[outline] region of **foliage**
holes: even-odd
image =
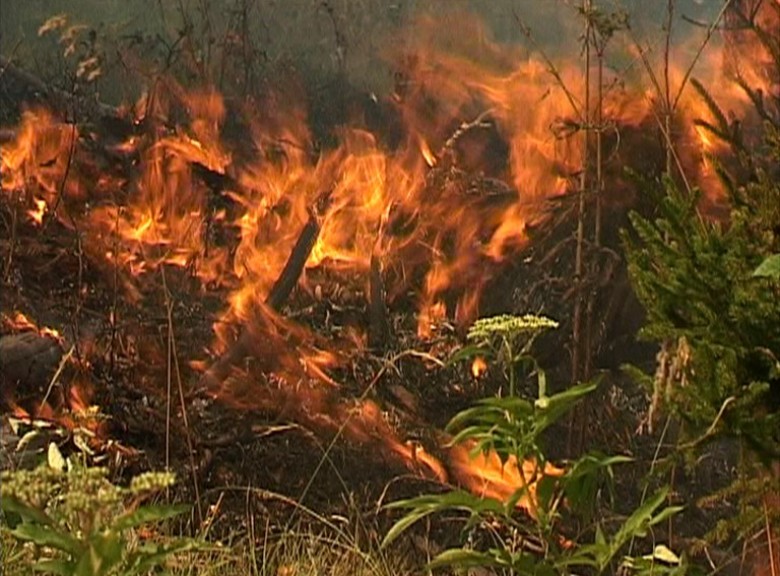
[[[665,408],[685,423],[681,447],[693,460],[710,441],[726,438],[736,440],[745,451],[740,476],[733,485],[710,498],[738,497],[741,513],[720,523],[711,536],[720,541],[749,536],[769,521],[779,522],[778,511],[764,509],[764,499],[777,485],[767,469],[757,471],[755,466],[768,465],[780,457],[780,224],[780,175],[776,163],[780,155],[780,101],[736,78],[755,108],[750,132],[720,108],[716,99],[698,82],[692,82],[713,119],[696,121],[697,127],[730,153],[709,158],[726,191],[729,211],[726,221],[713,221],[700,213],[701,191],[683,192],[673,180],[638,183],[645,193],[658,197],[657,213],[653,218],[632,214],[632,230],[624,235],[631,279],[648,316],[643,336],[662,345],[656,375],[648,380]],[[772,42],[753,21],[745,20],[745,30],[753,29],[762,42]],[[775,58],[774,73],[780,73],[780,58]]]
[[[753,277],[765,277],[777,279],[780,278],[780,254],[776,254],[766,258],[753,273]]]
[[[479,354],[500,359],[506,366],[509,380],[516,379],[516,364],[521,360],[532,367],[537,379],[539,392],[534,403],[514,395],[486,399],[455,416],[448,425],[448,431],[454,434],[453,443],[468,443],[477,452],[496,452],[506,466],[516,466],[525,482],[503,501],[460,491],[418,497],[393,503],[388,507],[407,511],[386,534],[383,545],[387,545],[416,522],[434,513],[456,510],[469,516],[464,531],[472,536],[482,527],[490,526],[494,541],[484,546],[469,545],[444,551],[432,560],[431,566],[488,567],[521,574],[567,574],[573,569],[589,568],[601,574],[615,565],[624,546],[631,540],[645,536],[653,527],[679,511],[680,507],[662,507],[668,491],[661,489],[632,513],[616,531],[607,536],[601,522],[596,522],[588,543],[568,541],[561,533],[562,518],[572,514],[591,521],[592,509],[604,484],[612,479],[612,466],[631,460],[625,457],[589,453],[561,470],[549,464],[542,445],[542,433],[597,386],[593,382],[581,383],[559,393],[547,396],[543,372],[531,358],[529,348],[535,336],[557,324],[545,318],[501,316],[478,321],[468,334],[472,345],[453,356],[455,361]],[[626,559],[623,565],[653,569],[655,574],[665,573],[652,553],[649,557]],[[686,561],[678,558],[668,573],[683,573]],[[535,473],[528,479],[523,463],[534,462]],[[531,520],[517,511],[521,501],[527,507]]]
[[[55,444],[50,444],[48,464],[32,469],[2,472],[0,502],[9,527],[3,530],[17,541],[34,545],[37,549],[35,571],[64,575],[91,576],[114,574],[146,574],[149,570],[164,566],[168,558],[174,553],[198,549],[202,545],[193,539],[178,538],[165,542],[141,542],[138,530],[186,512],[190,507],[181,505],[138,505],[147,496],[173,484],[175,478],[169,473],[147,473],[136,476],[126,488],[111,483],[104,468],[88,467],[62,457]]]

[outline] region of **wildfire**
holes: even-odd
[[[374,403],[344,401],[334,370],[367,339],[358,326],[339,327],[339,337],[326,339],[307,326],[285,317],[269,298],[301,238],[310,242],[298,286],[316,296],[322,286],[365,293],[374,262],[380,261],[387,304],[415,295],[419,336],[430,339],[446,321],[463,327],[478,316],[482,292],[504,263],[527,243],[529,227],[546,222],[550,199],[566,194],[581,168],[587,118],[594,117],[576,96],[585,92],[581,61],[562,62],[552,77],[548,61],[517,47],[495,42],[475,19],[467,16],[445,30],[435,20],[422,18],[388,54],[405,77],[383,104],[396,113],[403,128],[401,144],[391,147],[362,126],[342,126],[333,134],[337,144],[320,150],[311,133],[303,101],[282,91],[245,106],[230,105],[213,86],[191,91],[166,78],[134,107],[144,113],[128,120],[136,133],[111,148],[110,161],[89,156],[82,132],[45,109],[27,110],[2,156],[2,190],[21,203],[34,224],[52,218],[85,234],[84,250],[95,266],[117,281],[129,299],[139,299],[159,286],[152,278],[167,267],[185,270],[200,281],[201,290],[222,290],[226,308],[215,321],[214,355],[229,355],[238,341],[252,361],[227,368],[207,391],[236,407],[270,409],[328,434],[341,430],[354,442],[379,446],[422,474],[446,482],[449,468],[458,482],[481,494],[503,499],[526,485],[529,493],[521,505],[533,511],[534,481],[542,474],[557,476],[562,471],[548,464],[540,471],[535,461],[502,463],[494,453],[470,459],[466,447],[451,449],[444,464],[417,445],[400,439]],[[679,102],[684,134],[667,135],[681,146],[681,161],[716,191],[713,171],[702,157],[720,152],[719,144],[693,118],[716,122],[711,110],[688,91]],[[602,101],[606,125],[639,127],[653,121],[653,97],[637,89],[609,90]],[[749,101],[733,83],[719,82],[717,98],[732,110],[742,111]],[[72,386],[70,404],[83,411],[89,404],[88,385]],[[731,71],[761,87],[770,81],[745,63]],[[471,365],[473,378],[481,378],[489,367],[482,357]],[[232,116],[245,132],[234,139],[225,123]],[[686,70],[672,69],[671,78],[679,84]],[[703,68],[721,73],[723,67],[709,63]]]

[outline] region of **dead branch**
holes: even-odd
[[[330,190],[321,195],[315,208],[310,211],[309,219],[303,228],[294,246],[282,271],[273,286],[265,302],[272,310],[279,311],[284,304],[297,283],[319,235],[321,226],[320,217],[326,206],[330,196]],[[251,331],[245,327],[236,341],[224,356],[219,359],[204,373],[199,382],[198,389],[207,389],[219,385],[229,374],[234,367],[251,355],[254,336]]]
[[[369,318],[370,322],[369,341],[370,347],[379,350],[383,350],[390,340],[390,330],[387,316],[386,295],[381,263],[377,254],[373,253],[370,262],[369,291]]]

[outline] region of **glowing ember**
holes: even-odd
[[[45,200],[41,199],[32,199],[35,205],[34,209],[28,211],[28,214],[30,217],[36,224],[41,225],[45,214],[47,210],[47,204]]]
[[[472,363],[471,370],[472,376],[477,379],[481,377],[487,372],[488,366],[485,360],[481,357],[476,357]]]
[[[3,315],[2,320],[4,327],[8,330],[14,332],[20,332],[30,330],[37,331],[37,327],[35,323],[30,320],[27,316],[22,313],[17,311],[10,317]]]

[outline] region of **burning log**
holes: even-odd
[[[330,195],[329,191],[320,196],[315,209],[311,210],[308,221],[304,226],[294,246],[282,271],[273,286],[265,302],[271,309],[278,312],[284,304],[297,283],[308,259],[316,243],[321,228],[320,215],[324,210]],[[218,385],[228,376],[232,368],[251,355],[253,341],[255,337],[251,330],[245,327],[236,341],[225,356],[216,361],[199,380],[199,388],[208,389]]]
[[[297,283],[319,235],[320,223],[316,213],[311,211],[309,219],[300,234],[281,273],[274,284],[265,302],[274,310],[278,311],[287,299]]]

